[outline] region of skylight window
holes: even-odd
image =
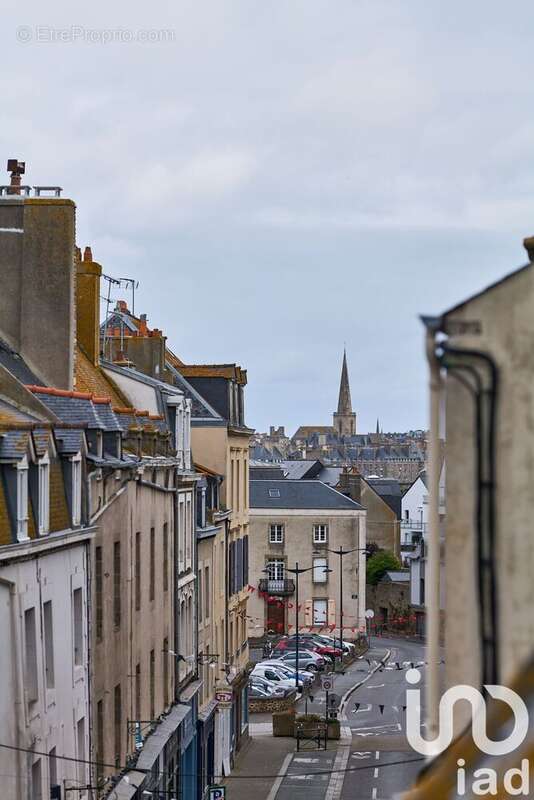
[[[269,494],[269,497],[274,498],[279,498],[280,496],[280,490],[278,489],[270,489],[268,490]]]

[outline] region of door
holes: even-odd
[[[286,633],[285,612],[285,604],[280,600],[276,600],[275,602],[267,603],[266,616],[267,614],[267,621],[266,625],[268,633],[281,634]]]

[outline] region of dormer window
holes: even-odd
[[[81,466],[81,454],[78,454],[71,459],[72,470],[71,474],[72,482],[71,488],[72,496],[72,526],[79,526],[81,523],[81,479],[82,473]]]
[[[26,457],[17,464],[17,541],[23,541],[29,539],[28,532],[28,463]]]
[[[49,533],[50,497],[50,463],[48,454],[45,454],[38,464],[38,527],[39,535],[45,535]]]

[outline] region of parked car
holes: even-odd
[[[329,644],[335,647],[339,647],[339,638],[321,634],[320,637],[325,643],[325,644]],[[352,654],[355,650],[355,646],[353,642],[342,640],[342,645],[344,652]]]
[[[299,649],[302,647],[316,652],[333,660],[342,656],[342,650],[323,643],[318,641],[310,634],[299,635]],[[296,637],[288,637],[280,640],[274,649],[273,654],[296,649]]]
[[[273,695],[256,684],[249,683],[249,689],[248,693],[249,699],[269,699]]]
[[[288,687],[281,686],[264,679],[260,676],[251,676],[249,679],[249,686],[260,689],[267,694],[267,696],[283,698],[291,691]]]
[[[260,663],[255,665],[255,666],[251,673],[251,676],[259,676],[279,685],[288,688],[294,689],[296,686],[296,682],[295,678],[290,678],[275,666],[271,665],[265,665]],[[299,689],[303,688],[303,681],[299,679]]]
[[[313,652],[308,650],[299,650],[298,667],[308,671],[314,672],[324,670],[325,666],[325,662],[324,658]],[[296,654],[294,650],[288,650],[280,653],[279,660],[283,663],[288,664],[294,669],[296,665]]]
[[[281,659],[273,659],[271,660],[265,660],[259,663],[263,665],[269,665],[277,667],[279,671],[284,671],[288,678],[295,678],[296,673],[295,669],[287,664],[282,663]],[[299,668],[299,681],[302,680],[305,684],[314,682],[315,674],[311,672]]]

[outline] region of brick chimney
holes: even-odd
[[[20,352],[37,376],[48,385],[69,390],[73,389],[74,369],[75,315],[74,302],[75,266],[75,204],[70,200],[62,198],[30,198],[17,193],[24,162],[17,162],[18,168],[10,169],[15,192],[0,198],[0,273],[2,277],[2,290],[0,294],[0,333],[16,351]]]
[[[93,260],[91,248],[85,246],[83,260],[77,261],[76,306],[76,332],[78,344],[93,364],[97,366],[99,362],[100,324],[100,280],[103,268]]]

